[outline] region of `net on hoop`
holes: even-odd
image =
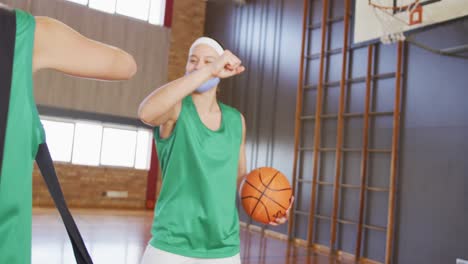
[[[376,17],[379,21],[381,25],[383,33],[381,37],[381,43],[388,44],[404,40],[405,38],[403,32],[411,26],[422,23],[423,17],[423,7],[421,4],[421,0],[400,0],[396,1],[392,0],[368,0],[368,4],[373,10]]]

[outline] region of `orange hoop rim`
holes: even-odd
[[[412,8],[420,4],[420,0],[414,0],[414,2],[412,3],[401,6],[394,7],[392,6],[386,6],[373,3],[373,1],[372,0],[368,0],[368,4],[373,7],[385,10],[399,11],[400,10],[407,10]]]

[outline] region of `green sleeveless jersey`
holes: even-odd
[[[16,31],[13,70],[9,103],[2,170],[0,174],[0,263],[17,264],[31,263],[32,193],[32,177],[33,163],[38,147],[44,140],[44,134],[37,111],[33,95],[32,63],[34,42],[35,20],[33,16],[20,10],[15,10],[16,16]]]
[[[162,184],[155,211],[150,244],[156,248],[183,256],[199,258],[221,258],[234,256],[239,253],[239,221],[235,201],[236,195],[239,154],[242,137],[242,125],[240,112],[219,102],[222,115],[221,125],[219,129],[215,131],[208,129],[201,120],[190,95],[183,100],[180,114],[170,137],[162,139],[159,134],[159,126],[153,130],[162,171]]]

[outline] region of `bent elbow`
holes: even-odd
[[[133,56],[122,50],[118,49],[114,56],[113,60],[109,62],[108,69],[110,73],[108,74],[111,76],[110,80],[128,80],[134,77],[137,72],[137,65],[135,60]]]
[[[143,107],[140,106],[139,110],[138,111],[138,116],[139,120],[146,124],[152,126],[156,126],[153,123],[154,119],[152,115],[151,115],[146,111],[145,111]]]
[[[128,80],[129,79],[133,78],[137,72],[138,68],[138,67],[135,60],[133,56],[127,53],[124,55],[124,59],[125,63],[124,62],[125,67],[123,72],[122,77]]]

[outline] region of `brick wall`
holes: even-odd
[[[180,77],[185,73],[185,67],[188,54],[188,50],[195,39],[203,35],[204,29],[206,5],[206,1],[196,0],[185,0],[183,1],[174,1],[174,6],[172,22],[170,47],[169,56],[168,80],[171,81]]]
[[[106,167],[93,167],[59,163],[55,164],[58,177],[67,202],[70,207],[101,208],[130,209],[145,209],[147,171],[131,169]],[[47,207],[54,205],[36,165],[33,174],[33,205]],[[124,198],[110,198],[104,195],[108,191],[119,191],[128,192],[128,197]]]
[[[74,165],[70,164],[58,163],[56,165],[57,173],[63,189],[69,207],[96,208],[135,209],[144,209],[146,198],[147,171],[140,170],[105,167],[94,167]],[[188,51],[191,44],[195,39],[203,35],[204,30],[206,2],[199,0],[186,0],[182,1],[174,1],[171,34],[171,44],[169,56],[168,79],[170,81],[178,78],[184,74]],[[54,206],[53,202],[36,166],[33,173],[33,206]],[[108,191],[128,191],[128,198],[110,198],[103,195]]]

